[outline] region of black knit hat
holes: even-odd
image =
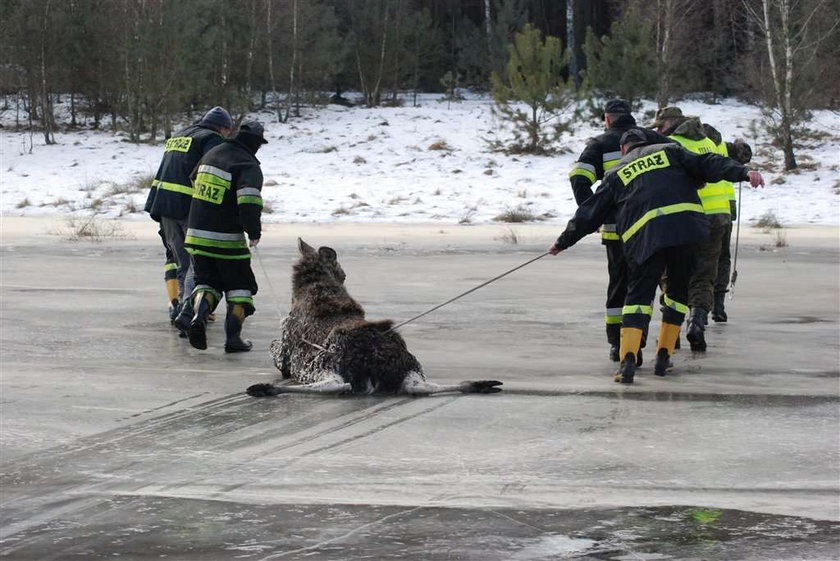
[[[261,123],[257,121],[248,121],[240,124],[239,135],[249,135],[259,139],[261,144],[267,144],[268,142],[264,136],[264,129]]]
[[[647,142],[647,138],[644,133],[644,132],[639,129],[630,129],[624,133],[621,137],[619,142],[620,146],[642,144]]]
[[[622,99],[614,99],[607,102],[604,108],[604,114],[631,114],[632,112],[630,103],[626,100]]]

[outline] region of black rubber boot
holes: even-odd
[[[728,317],[725,310],[725,297],[726,293],[724,292],[722,293],[715,293],[714,298],[714,306],[711,314],[712,318],[715,322],[723,323],[728,321]]]
[[[189,330],[190,324],[194,315],[194,307],[191,299],[187,299],[181,309],[179,313],[173,322],[173,326],[184,334]]]
[[[214,307],[209,299],[213,297],[207,293],[203,292],[197,294],[194,301],[195,315],[189,325],[188,332],[188,336],[191,346],[197,349],[204,350],[207,348],[206,337],[206,331],[207,317],[212,311]]]
[[[656,361],[654,365],[654,373],[655,375],[664,377],[668,371],[669,371],[673,368],[673,364],[666,348],[660,348],[658,352],[657,351]]]
[[[689,342],[692,351],[701,352],[705,352],[707,348],[704,334],[707,321],[707,316],[708,312],[705,308],[696,307],[691,310],[686,333],[686,337]]]
[[[616,362],[620,362],[620,334],[621,324],[607,324],[606,327],[607,340],[610,346],[609,356],[611,361]]]
[[[174,322],[178,315],[180,311],[180,304],[177,298],[171,301],[169,307],[169,311],[170,323],[174,326]]]
[[[620,364],[619,369],[616,373],[614,379],[615,382],[625,384],[634,384],[634,377],[636,369],[636,357],[634,357],[633,353],[627,352]]]
[[[247,340],[243,340],[240,335],[245,316],[244,308],[240,305],[236,304],[230,305],[229,303],[227,310],[227,314],[225,318],[225,331],[226,335],[225,348],[225,353],[247,352],[252,349],[252,343]]]

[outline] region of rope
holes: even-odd
[[[738,193],[738,205],[736,225],[736,239],[734,256],[733,261],[733,271],[731,277],[729,289],[729,298],[731,301],[734,297],[734,287],[738,277],[737,264],[739,244],[740,224],[742,213],[741,209],[742,197],[742,182],[739,182]]]
[[[256,246],[251,246],[252,254],[256,256],[269,287],[273,299],[278,300],[276,291],[275,291],[260,254]],[[325,347],[301,338],[301,341],[309,345],[322,351],[326,351]],[[278,317],[282,320],[284,319],[278,307],[277,311]]]
[[[267,272],[263,261],[261,257],[261,253],[257,250],[257,246],[252,246],[251,249],[253,255],[255,255],[265,277],[269,287],[272,296],[276,301],[278,300],[276,291],[275,291],[270,278]],[[278,309],[278,314],[280,313]]]
[[[518,270],[550,254],[549,252],[546,252],[541,255],[526,262],[495,277],[440,304],[389,329],[388,332],[393,331],[447,305],[469,294]]]

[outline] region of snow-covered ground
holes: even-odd
[[[492,116],[488,99],[474,99],[452,104],[438,101],[439,96],[426,96],[419,107],[379,108],[347,108],[336,106],[306,111],[303,117],[280,125],[269,112],[250,115],[266,124],[269,143],[259,153],[265,179],[266,222],[381,222],[462,224],[489,223],[508,210],[524,209],[548,222],[564,223],[576,209],[566,174],[588,138],[599,133],[599,127],[580,122],[562,141],[568,152],[550,157],[506,155],[490,151],[486,141],[498,134],[501,124]],[[4,215],[32,215],[99,212],[104,217],[148,218],[142,211],[147,189],[141,188],[154,174],[162,154],[162,145],[130,144],[123,135],[88,130],[56,134],[57,145],[45,146],[42,134],[13,131],[14,109],[0,114],[0,211]],[[754,221],[770,210],[783,225],[805,224],[840,225],[840,115],[826,111],[816,112],[808,127],[824,134],[796,151],[803,169],[794,174],[781,174],[781,151],[770,147],[759,125],[759,110],[732,99],[713,105],[691,101],[678,104],[686,114],[697,115],[718,128],[726,139],[745,138],[757,154],[753,163],[766,172],[767,188],[755,192],[743,186],[742,219]]]

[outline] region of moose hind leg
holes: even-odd
[[[347,383],[338,375],[334,373],[324,373],[323,377],[317,381],[308,384],[288,385],[277,385],[266,383],[255,384],[246,388],[246,393],[254,397],[265,397],[277,395],[283,393],[310,393],[335,394],[349,392],[351,391],[351,385]]]
[[[438,393],[452,392],[469,393],[496,393],[501,391],[502,382],[493,380],[473,381],[466,381],[455,384],[439,384],[427,381],[423,375],[419,372],[413,371],[408,374],[404,380],[401,387],[401,393],[413,395],[430,395]]]

